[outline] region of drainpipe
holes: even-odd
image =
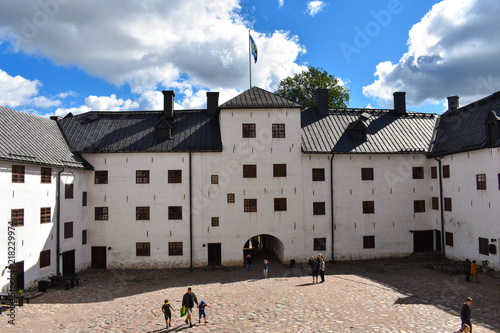
[[[334,198],[333,187],[333,160],[335,155],[333,153],[331,157],[330,174],[330,183],[331,189],[330,187],[331,193],[331,230],[331,241],[332,261],[334,261],[335,260],[334,255],[334,203],[333,196]]]
[[[57,276],[61,275],[60,268],[60,226],[61,194],[60,196],[61,176],[62,172],[64,172],[64,166],[58,173],[58,175],[56,181],[56,236],[56,270]]]
[[[446,258],[445,247],[445,240],[444,219],[444,211],[443,202],[444,204],[443,193],[442,172],[442,165],[441,158],[436,158],[434,159],[438,162],[439,174],[439,195],[441,223],[441,243],[442,255],[443,259]]]
[[[192,152],[190,150],[189,155],[189,222],[190,244],[190,270],[194,269],[193,268],[193,242],[192,221],[192,159],[191,161],[192,156]]]

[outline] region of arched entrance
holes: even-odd
[[[251,237],[246,241],[243,247],[243,257],[246,257],[247,254],[251,254],[254,259],[254,262],[258,262],[262,261],[266,259],[270,261],[283,263],[284,253],[284,245],[282,241],[274,236],[267,234],[259,234]]]

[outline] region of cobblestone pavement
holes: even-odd
[[[472,308],[474,332],[500,332],[500,279],[488,274],[479,274],[480,283],[466,283],[461,275],[444,274],[428,268],[429,262],[413,258],[402,259],[327,263],[326,283],[313,284],[307,268],[301,265],[293,268],[271,261],[268,279],[262,279],[260,264],[255,264],[254,276],[248,277],[244,267],[215,270],[198,269],[192,270],[89,270],[80,273],[80,286],[65,291],[63,285],[52,288],[26,305],[16,309],[15,326],[9,325],[5,314],[0,317],[0,332],[238,332],[455,332],[460,326],[459,310],[467,295],[474,299]],[[172,328],[165,329],[165,322],[160,309],[164,299],[169,299],[176,310],[180,308],[181,300],[189,285],[200,301],[204,300],[214,308],[207,308],[208,323],[198,324],[198,313],[194,311],[193,329],[188,327],[177,311],[173,313]]]

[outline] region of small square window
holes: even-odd
[[[448,246],[454,247],[452,246],[454,246],[453,237],[453,233],[449,232],[445,232],[445,244]]]
[[[443,178],[450,178],[450,166],[448,165],[443,165]]]
[[[228,193],[227,196],[227,203],[235,203],[235,194],[233,193]]]
[[[211,226],[214,227],[219,227],[219,217],[212,217],[211,220]]]
[[[425,211],[425,200],[414,200],[414,213],[426,212]]]
[[[375,236],[363,236],[363,248],[366,249],[375,248]]]
[[[272,124],[272,138],[285,138],[285,124]]]
[[[243,165],[243,178],[256,178],[257,176],[257,171],[256,173],[257,166],[255,165]]]
[[[168,170],[168,183],[182,183],[182,170]]]
[[[323,168],[313,168],[312,171],[312,181],[325,181],[325,169]]]
[[[87,206],[87,193],[85,190],[82,194],[82,206]]]
[[[136,207],[136,220],[150,220],[150,207]]]
[[[12,183],[24,183],[25,179],[25,167],[23,166],[13,165],[12,168]]]
[[[219,176],[217,175],[211,175],[211,184],[219,184]]]
[[[479,252],[480,254],[489,256],[489,241],[487,238],[483,238],[479,237]]]
[[[242,124],[242,137],[245,138],[255,138],[256,136],[256,128],[255,124]]]
[[[286,168],[286,164],[273,164],[273,177],[286,177],[287,175]]]
[[[65,222],[64,225],[64,237],[65,239],[74,237],[73,236],[73,222]]]
[[[325,215],[325,202],[313,202],[313,215]]]
[[[274,211],[286,211],[287,209],[287,202],[286,198],[275,198],[274,201]]]
[[[11,225],[12,227],[23,226],[24,224],[24,209],[12,209],[11,212]]]
[[[150,180],[149,178],[150,174],[149,170],[137,170],[136,173],[136,184],[149,184]]]
[[[51,221],[51,208],[49,207],[43,207],[45,208],[40,208],[40,223],[50,223]]]
[[[108,220],[108,207],[95,207],[95,220]]]
[[[140,242],[136,243],[136,256],[150,256],[150,243],[148,242]]]
[[[439,210],[439,198],[437,197],[432,197],[432,209],[435,210]]]
[[[373,168],[361,168],[361,179],[364,180],[374,180],[374,175]]]
[[[244,212],[257,212],[257,199],[244,199]]]
[[[65,184],[65,199],[72,199],[74,195],[74,184]]]
[[[87,230],[82,230],[82,245],[86,245],[87,243]]]
[[[182,220],[182,206],[169,206],[168,209],[168,219],[171,220]]]
[[[95,184],[108,184],[108,171],[95,171]]]
[[[424,168],[422,167],[413,167],[412,169],[412,173],[413,179],[424,179]]]
[[[49,184],[51,183],[52,175],[52,169],[50,168],[41,167],[41,183],[45,184]]]
[[[431,169],[431,179],[436,179],[438,178],[437,167],[438,166],[432,166]]]
[[[476,176],[477,190],[486,190],[486,175],[484,174],[477,174]]]
[[[362,205],[363,209],[363,214],[374,214],[374,201],[363,201]]]
[[[445,196],[444,201],[444,210],[447,211],[452,211],[452,199],[450,198],[446,198]]]
[[[183,254],[183,243],[181,242],[169,242],[169,256],[182,256]]]
[[[50,266],[50,260],[51,256],[50,254],[50,250],[47,250],[40,252],[40,256],[39,263],[40,261],[39,267],[41,268]]]
[[[313,249],[315,251],[326,251],[326,238],[314,238],[314,242]]]

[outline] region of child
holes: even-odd
[[[465,324],[463,324],[462,328],[458,331],[454,333],[468,333],[470,332],[470,328],[469,325]]]
[[[171,310],[175,311],[167,299],[166,301],[165,299],[164,304],[162,307],[162,311],[165,317],[166,323],[166,328],[172,327],[171,326]]]
[[[267,260],[264,260],[263,267],[263,274],[265,279],[267,279],[268,269],[269,264]]]
[[[198,306],[199,310],[199,323],[201,323],[201,319],[203,316],[205,323],[207,323],[206,315],[205,310],[206,307],[210,307],[211,308],[206,302],[202,300]]]
[[[478,267],[475,260],[473,260],[471,266],[471,283],[474,278],[475,278],[476,282],[480,282],[478,280],[477,274],[477,271]]]

